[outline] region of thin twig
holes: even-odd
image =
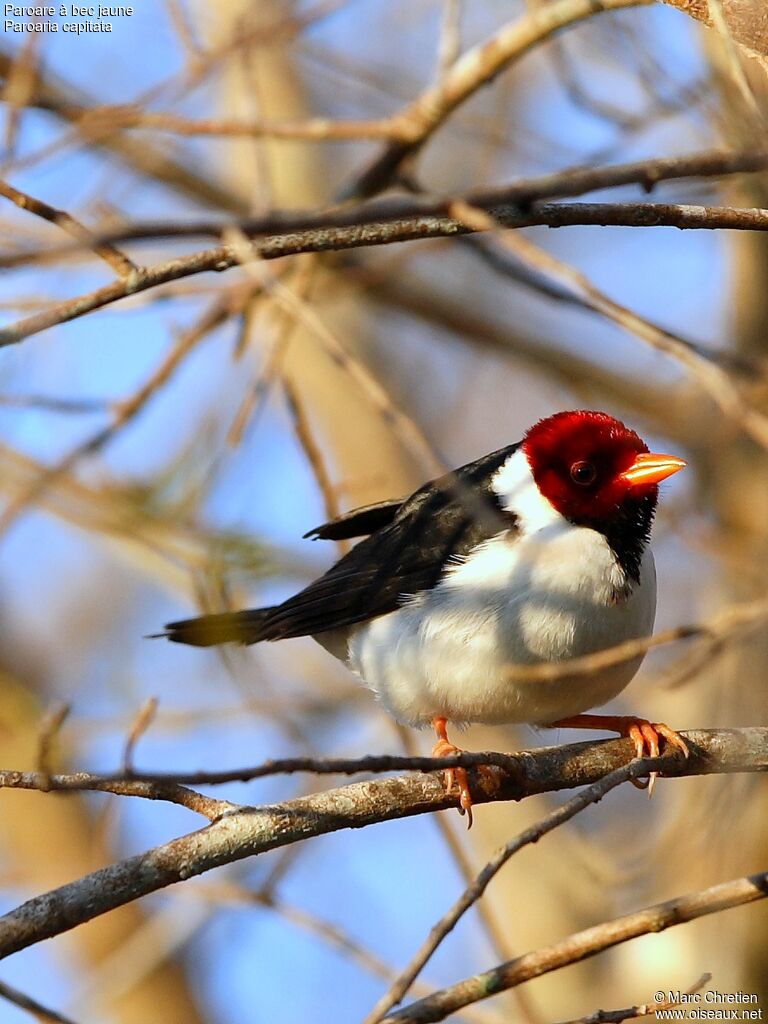
[[[396,133],[388,119],[352,120],[342,120],[320,117],[297,121],[249,121],[218,119],[193,119],[170,113],[151,112],[128,106],[101,109],[98,116],[109,116],[113,128],[128,129],[138,128],[166,132],[184,136],[235,137],[317,141],[345,141],[361,139],[390,139]]]
[[[447,119],[454,110],[511,64],[558,31],[605,11],[646,5],[650,0],[555,0],[548,5],[531,7],[520,17],[501,26],[491,38],[469,49],[454,62],[449,72],[397,115],[393,120],[400,137],[386,145],[381,151],[343,192],[344,199],[367,197],[381,191],[391,183],[405,160],[413,155]]]
[[[7,109],[4,137],[4,146],[6,158],[14,155],[17,147],[22,110],[27,107],[35,88],[40,61],[40,44],[42,36],[32,33],[10,59],[10,65],[6,72],[4,86],[2,90],[2,99]]]
[[[438,47],[438,53],[436,83],[439,87],[444,85],[447,77],[458,58],[461,51],[461,23],[463,0],[443,0],[443,10]]]
[[[29,212],[58,227],[91,249],[109,265],[121,278],[128,279],[138,271],[136,265],[123,253],[110,243],[100,243],[95,241],[92,232],[70,214],[54,207],[12,186],[7,182],[0,179],[0,194],[22,209]]]
[[[112,441],[118,433],[137,417],[147,404],[169,381],[193,349],[213,331],[226,321],[241,300],[229,293],[218,296],[192,327],[181,334],[149,376],[129,397],[112,403],[112,417],[109,423],[79,443],[57,462],[45,468],[0,514],[0,535],[5,532],[21,513],[33,502],[38,501],[50,485],[73,469],[82,458],[96,454]]]
[[[703,638],[710,642],[723,643],[743,630],[757,627],[768,618],[768,599],[734,605],[698,623],[674,627],[648,637],[629,639],[609,648],[560,662],[544,662],[528,665],[510,665],[508,671],[510,680],[531,681],[554,681],[565,678],[589,676],[603,669],[635,659],[655,648],[688,639]]]
[[[165,5],[173,28],[180,43],[193,63],[201,58],[203,50],[194,30],[188,13],[181,0],[165,0]]]
[[[763,447],[768,448],[768,416],[746,405],[744,398],[728,373],[705,353],[695,348],[685,339],[660,327],[614,300],[594,285],[586,275],[519,234],[513,237],[504,237],[502,244],[510,246],[513,252],[551,280],[567,288],[590,308],[642,340],[652,348],[670,357],[684,368],[728,418]],[[479,218],[489,217],[484,211],[479,211]]]
[[[69,704],[59,703],[46,713],[41,723],[38,741],[37,762],[38,774],[41,780],[41,789],[50,788],[51,770],[50,762],[53,744],[70,712],[71,708]]]
[[[166,886],[231,862],[341,829],[353,828],[457,806],[457,795],[446,792],[442,772],[356,782],[335,790],[315,793],[280,804],[242,808],[224,813],[204,828],[100,870],[29,901],[0,918],[0,958],[27,947]],[[633,752],[629,739],[545,749],[517,756],[514,773],[498,772],[473,776],[473,798],[476,805],[496,800],[519,799],[531,794],[596,783],[611,771],[626,764]],[[749,729],[683,733],[692,753],[686,760],[671,753],[634,762],[639,775],[657,770],[671,776],[719,772],[768,771],[768,729]],[[22,788],[40,788],[40,778],[17,773],[16,784]],[[66,788],[89,788],[81,780],[67,779]],[[55,789],[60,778],[55,775],[50,781]],[[0,782],[14,784],[5,773]],[[159,797],[150,789],[146,795]]]
[[[146,732],[154,721],[158,706],[158,697],[150,696],[141,706],[128,732],[123,753],[123,772],[125,776],[133,776],[133,761],[135,748],[138,741]]]
[[[259,249],[240,232],[232,231],[226,235],[238,260],[254,281],[268,290],[280,306],[293,315],[298,322],[311,331],[330,359],[348,376],[379,415],[392,429],[408,452],[432,471],[443,472],[447,468],[445,461],[436,450],[414,418],[393,402],[388,392],[365,364],[350,351],[308,303],[281,282],[261,263]]]
[[[283,309],[273,310],[272,319],[275,323],[267,355],[253,385],[248,390],[234,416],[227,434],[227,445],[234,447],[240,443],[248,426],[253,423],[261,411],[275,381],[281,374],[282,368],[296,324],[295,316]],[[294,265],[290,277],[292,289],[303,299],[308,293],[314,280],[317,267],[316,261],[306,260]],[[252,336],[252,329],[255,311],[255,301],[248,304],[243,318],[242,327],[235,350],[235,359],[239,358]]]
[[[174,160],[161,148],[153,146],[145,139],[137,139],[109,130],[109,124],[103,124],[102,132],[85,140],[95,149],[99,147],[115,154],[119,161],[149,179],[168,185],[177,193],[187,196],[212,208],[237,213],[243,213],[243,202],[224,186],[197,172],[189,166]],[[84,116],[101,105],[96,98],[84,92],[82,84],[75,85],[43,66],[35,68],[29,87],[24,86],[22,101],[26,107],[48,111],[56,118],[75,125]],[[14,161],[12,168],[15,172],[38,163],[44,154],[70,144],[83,141],[81,133],[75,128],[61,142],[39,148]],[[16,65],[12,55],[0,50],[0,76],[11,76]]]
[[[102,287],[55,305],[48,309],[0,329],[0,346],[15,344],[27,337],[56,325],[71,321],[119,300],[165,283],[205,271],[229,269],[233,264],[232,256],[223,246],[173,259],[141,270],[130,278],[112,282]]]
[[[438,197],[414,195],[388,197],[315,211],[274,211],[264,216],[241,218],[236,222],[213,219],[150,221],[123,226],[113,232],[95,237],[98,242],[118,242],[175,237],[220,237],[226,228],[235,228],[247,236],[273,236],[348,227],[360,228],[397,221],[447,217],[453,204],[459,202],[491,212],[499,208],[516,207],[521,214],[534,204],[558,199],[575,198],[597,191],[636,185],[649,194],[662,182],[727,177],[739,174],[760,172],[768,168],[768,150],[754,147],[746,150],[706,150],[680,156],[649,159],[605,166],[568,169],[489,188],[471,190],[465,193]],[[31,252],[17,258],[31,261],[42,256],[53,258],[76,251],[78,247],[69,245],[37,253]],[[702,206],[672,206],[668,209],[703,210]],[[641,209],[656,208],[651,204],[639,204]],[[596,204],[609,209],[618,204]],[[628,209],[637,209],[636,204],[626,204]],[[14,265],[5,259],[1,266]]]
[[[521,832],[497,851],[459,898],[432,928],[427,938],[391,987],[377,1002],[362,1024],[378,1024],[391,1008],[399,1004],[436,950],[466,912],[479,900],[494,877],[514,854],[526,846],[538,842],[542,837],[568,821],[587,807],[598,802],[611,790],[643,773],[642,762],[633,761],[602,778]]]
[[[336,518],[340,513],[337,492],[326,466],[323,454],[312,432],[309,421],[295,385],[286,377],[282,377],[282,384],[292,419],[296,436],[304,452],[322,496],[328,521]]]
[[[333,758],[305,756],[267,760],[256,765],[215,771],[175,772],[142,772],[103,774],[83,772],[50,774],[0,769],[0,788],[17,788],[50,791],[110,790],[114,786],[125,786],[124,795],[148,795],[140,788],[133,792],[131,786],[174,785],[219,785],[298,773],[321,775],[377,774],[404,771],[434,774],[437,779],[446,768],[457,767],[473,768],[489,765],[501,770],[491,781],[480,774],[475,781],[485,798],[517,799],[593,782],[611,770],[624,764],[634,747],[628,738],[543,747],[510,753],[490,751],[460,753],[444,757],[388,755],[371,755],[358,758]],[[768,727],[746,727],[732,730],[694,730],[681,733],[693,750],[686,762],[674,757],[664,762],[664,772],[671,777],[738,771],[763,772],[768,766]],[[592,762],[596,759],[606,770],[597,772]]]
[[[475,877],[476,872],[467,854],[464,844],[457,834],[454,820],[448,815],[435,815],[435,823],[465,885],[469,886]],[[494,955],[500,961],[510,959],[516,954],[510,939],[508,927],[500,927],[492,910],[486,901],[481,901],[476,904],[477,915],[482,926]],[[527,993],[521,990],[514,993],[522,1019],[528,1024],[540,1024],[540,1017],[532,1005]],[[413,731],[398,723],[393,723],[395,730],[401,741],[404,752],[408,755],[413,755],[416,749],[416,744]],[[394,971],[390,981],[394,981],[397,976]]]
[[[370,973],[387,981],[391,981],[398,975],[394,968],[357,940],[348,932],[338,925],[315,914],[300,906],[287,902],[273,893],[271,886],[264,885],[256,889],[249,889],[237,884],[224,882],[199,885],[182,894],[205,899],[221,904],[232,902],[268,909],[297,928],[308,932],[338,951],[347,961],[351,961]],[[425,996],[435,987],[423,982],[420,987]],[[483,1024],[483,1018],[466,1014],[466,1020],[476,1019],[477,1024]]]
[[[147,780],[131,774],[123,774],[113,777],[92,775],[88,773],[73,773],[65,775],[7,770],[0,770],[0,788],[10,789],[33,790],[43,792],[72,792],[91,791],[170,802],[184,807],[213,821],[234,810],[239,806],[228,801],[211,798],[168,780]]]
[[[591,957],[611,947],[646,934],[657,933],[713,913],[766,898],[768,894],[768,872],[734,880],[673,899],[575,933],[552,945],[524,955],[490,970],[452,985],[385,1018],[386,1024],[427,1024],[442,1020],[453,1012],[534,978]]]
[[[27,394],[0,394],[0,406],[27,408],[62,414],[83,414],[102,413],[108,410],[109,402],[104,399],[77,399],[47,395]]]
[[[478,254],[487,265],[502,276],[534,289],[549,299],[553,299],[601,316],[607,315],[596,301],[591,300],[581,287],[581,276],[578,271],[573,281],[563,280],[554,272],[554,265],[542,266],[536,258],[536,254],[542,251],[538,246],[529,246],[529,240],[508,232],[501,235],[498,231],[495,238],[465,237],[462,243]],[[732,372],[737,380],[747,381],[762,373],[762,366],[758,361],[728,350],[716,350],[677,333],[670,332],[646,318],[639,318],[641,322],[654,337],[660,335],[662,349],[670,341],[676,346],[680,346],[693,356]],[[598,369],[593,363],[590,371],[579,374],[570,373],[569,380],[578,375],[591,380]],[[562,357],[559,352],[554,358],[548,348],[553,370]],[[633,333],[631,322],[620,322],[616,317],[616,322]],[[574,269],[563,264],[565,271]],[[388,291],[401,291],[390,286]],[[544,258],[548,264],[548,251]],[[481,211],[483,217],[489,216]]]
[[[39,1024],[76,1024],[71,1018],[44,1006],[35,999],[3,982],[0,982],[0,997],[15,1005],[30,1014],[38,1020]]]
[[[665,999],[615,1010],[598,1010],[586,1016],[568,1021],[560,1022],[560,1024],[620,1024],[624,1021],[655,1014],[660,1010],[670,1009],[681,1004],[682,999]],[[692,995],[701,990],[712,978],[711,973],[704,973],[694,984],[684,991],[683,995]]]

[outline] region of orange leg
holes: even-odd
[[[662,737],[669,744],[681,750],[685,757],[689,757],[689,749],[680,735],[663,723],[652,723],[645,719],[632,716],[612,716],[580,714],[554,722],[550,727],[579,728],[613,731],[631,739],[634,743],[636,756],[640,758],[647,756],[656,757],[659,753],[659,738]],[[648,782],[644,784],[637,780],[630,780],[639,788],[648,788],[649,796],[652,795],[658,772],[652,772]]]
[[[462,815],[466,812],[468,819],[468,828],[471,828],[473,822],[472,809],[472,799],[469,786],[467,769],[460,767],[446,769],[445,774],[446,789],[450,792],[455,782],[459,790],[459,810]],[[432,756],[437,757],[443,757],[461,753],[463,751],[450,742],[447,735],[447,720],[442,717],[435,717],[431,722],[437,736],[437,741],[433,747]]]

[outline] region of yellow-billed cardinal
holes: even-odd
[[[200,646],[229,642],[248,643],[311,635],[361,677],[398,721],[414,726],[431,723],[437,732],[436,756],[458,751],[447,739],[446,723],[515,723],[604,729],[632,737],[638,754],[658,754],[659,734],[688,754],[683,740],[666,726],[638,718],[581,714],[615,697],[635,675],[643,656],[587,674],[546,681],[515,681],[510,666],[563,661],[651,633],[657,596],[654,562],[648,544],[661,481],[685,466],[683,459],[651,452],[635,432],[602,411],[567,411],[548,417],[530,428],[520,443],[505,447],[423,486],[408,498],[385,501],[349,512],[305,535],[332,540],[366,537],[318,580],[277,606],[170,622],[162,635],[173,641]],[[459,783],[461,808],[472,808],[466,771],[458,768],[448,776]]]

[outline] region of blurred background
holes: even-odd
[[[277,601],[327,567],[340,551],[299,537],[336,511],[407,492],[434,474],[516,440],[535,419],[568,407],[599,407],[629,422],[656,449],[685,456],[691,468],[666,486],[654,540],[661,590],[657,628],[690,622],[765,593],[768,458],[690,374],[641,338],[647,321],[700,345],[754,409],[768,408],[765,362],[768,248],[759,234],[579,227],[422,242],[274,261],[256,274],[237,269],[171,283],[40,334],[0,352],[0,719],[4,768],[34,768],[45,721],[63,703],[72,709],[56,738],[56,767],[117,770],[128,733],[146,699],[157,698],[157,716],[136,747],[137,768],[219,770],[295,753],[346,756],[431,749],[432,736],[401,732],[352,676],[309,640],[221,654],[142,639],[172,617]],[[378,150],[381,142],[266,138],[175,131],[141,123],[141,111],[243,123],[391,116],[447,71],[453,57],[525,11],[523,2],[441,0],[140,0],[109,34],[0,36],[2,178],[101,231],[140,219],[246,215],[327,205]],[[2,963],[0,978],[82,1022],[360,1020],[493,849],[550,808],[559,797],[478,808],[472,833],[454,812],[333,835],[226,868],[147,898]],[[768,117],[765,70],[672,8],[654,6],[599,16],[537,48],[454,113],[410,169],[422,189],[449,194],[578,165],[642,159],[752,142]],[[653,800],[626,786],[512,861],[426,967],[425,982],[443,985],[607,918],[768,866],[766,788],[760,777],[726,776],[661,783]],[[715,989],[768,994],[768,907],[759,903],[642,939],[468,1011],[461,1020],[543,1023],[648,1000],[656,989],[686,988],[710,970]],[[201,820],[179,807],[99,795],[73,797],[4,791],[0,830],[2,908],[199,826]],[[764,627],[708,648],[654,654],[614,708],[686,728],[766,724],[767,647]],[[110,270],[88,252],[2,272],[0,298],[4,324],[110,281]],[[657,190],[664,201],[767,206],[765,177],[681,182]],[[2,202],[3,252],[20,253],[67,240],[55,227]],[[505,750],[584,738],[581,734],[472,728],[460,741],[468,748]],[[284,799],[336,781],[295,776],[218,789],[216,795],[247,803]],[[198,241],[127,244],[135,262],[150,264],[202,247]],[[2,1024],[27,1019],[20,1009],[0,1002]],[[127,106],[134,127],[119,127]]]

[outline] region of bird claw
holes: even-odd
[[[627,736],[635,744],[635,757],[642,758],[648,756],[655,758],[659,756],[660,750],[659,739],[663,738],[667,744],[679,748],[687,760],[690,752],[687,745],[679,734],[663,723],[652,723],[648,720],[636,718],[629,718],[620,730],[621,735]],[[650,773],[648,780],[632,779],[630,780],[636,788],[648,790],[648,797],[652,798],[659,772],[655,771]]]
[[[687,745],[680,735],[664,723],[652,723],[648,720],[634,716],[624,716],[579,714],[568,718],[564,718],[552,723],[552,727],[596,729],[615,732],[622,736],[630,738],[635,746],[635,756],[639,758],[659,756],[660,737],[668,744],[679,749],[687,759],[690,753]],[[647,789],[650,797],[653,793],[659,772],[651,772],[648,780],[629,779],[639,789]]]
[[[467,769],[459,766],[445,769],[445,781],[446,789],[450,793],[456,784],[459,791],[459,812],[462,816],[466,813],[468,821],[468,829],[472,827],[473,821],[472,807],[473,803],[470,790]],[[445,735],[441,735],[438,729],[439,738],[434,747],[432,753],[432,757],[447,757],[462,753],[462,749],[457,747],[449,741]]]

